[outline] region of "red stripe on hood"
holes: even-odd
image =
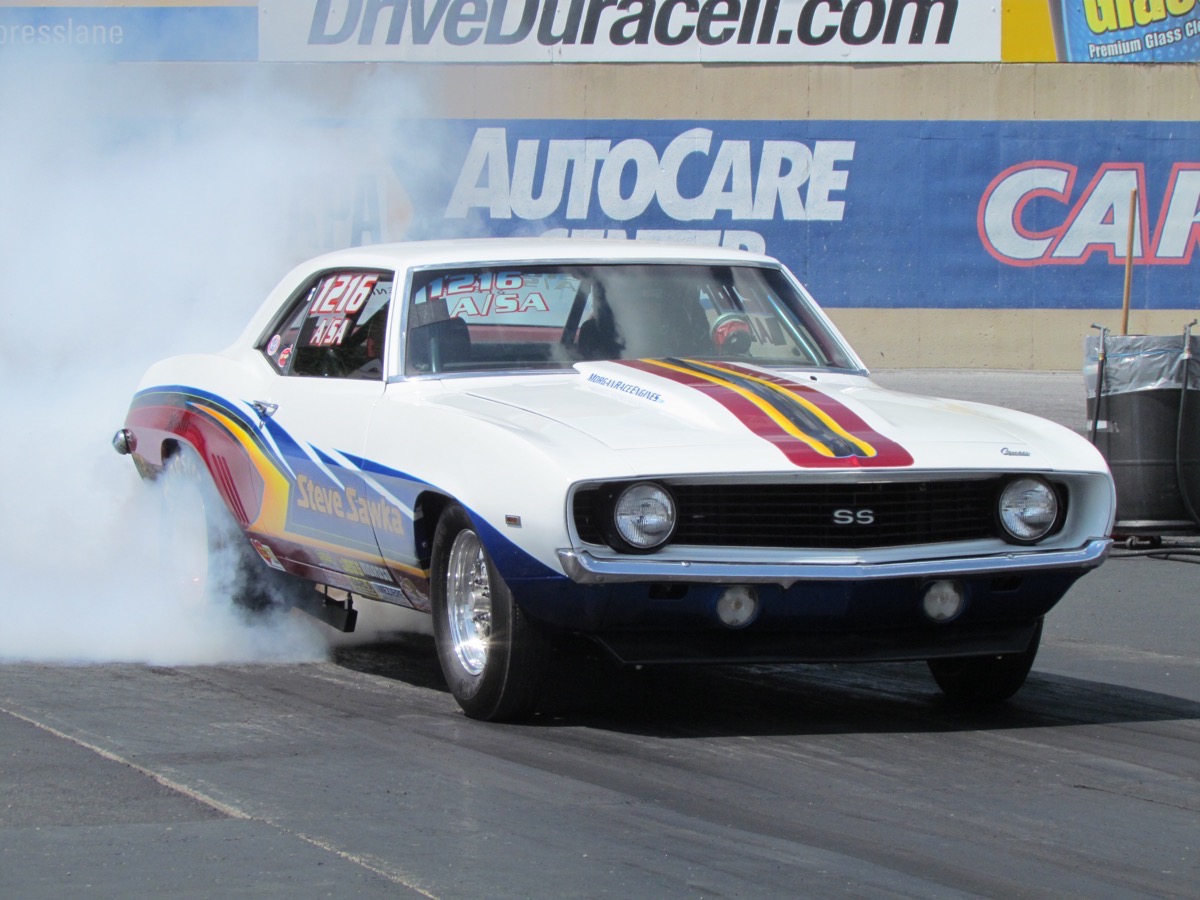
[[[714,364],[714,368],[723,369],[739,377],[757,380],[798,396],[837,423],[838,427],[874,450],[874,455],[824,455],[786,430],[758,405],[728,384],[711,381],[699,373],[700,367],[685,360],[669,363],[696,370],[684,372],[643,360],[623,360],[618,362],[637,371],[663,378],[698,391],[714,400],[731,413],[752,433],[773,445],[795,466],[808,468],[906,467],[914,463],[911,454],[897,443],[873,430],[856,414],[836,399],[808,385],[735,364],[725,363]],[[721,379],[723,372],[713,370],[710,377]],[[822,435],[810,434],[815,441],[824,442]],[[780,395],[781,402],[789,402],[785,395]],[[799,403],[793,397],[790,402]]]

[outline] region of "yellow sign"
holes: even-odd
[[[1051,6],[1055,0],[1004,0],[1002,11],[1001,53],[1003,62],[1052,62],[1058,60],[1051,19]]]
[[[1184,63],[1200,61],[1200,0],[1003,0],[1001,53],[1003,62],[1099,62]]]

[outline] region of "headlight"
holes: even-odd
[[[641,482],[624,489],[617,498],[613,506],[613,524],[620,539],[634,550],[651,550],[664,544],[670,537],[675,527],[676,511],[674,502],[670,494],[659,485],[648,482]]]
[[[1058,495],[1049,484],[1040,478],[1022,477],[1010,481],[1001,492],[998,505],[999,518],[1009,540],[1019,543],[1033,543],[1045,537],[1057,523],[1059,515]]]

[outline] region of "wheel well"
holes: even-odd
[[[143,478],[155,480],[163,474],[170,459],[181,451],[182,445],[177,439],[165,439],[161,445],[158,465],[146,461],[138,466]]]
[[[215,486],[210,473],[198,451],[188,441],[178,438],[165,438],[161,445],[160,464],[151,472],[151,478],[155,479],[163,475],[172,459],[189,450],[195,455],[200,474],[211,486]]]
[[[452,497],[432,491],[426,491],[419,495],[414,506],[414,542],[422,568],[428,568],[432,555],[433,538],[439,521],[446,508],[456,502]]]

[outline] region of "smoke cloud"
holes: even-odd
[[[326,631],[297,612],[250,622],[238,610],[190,604],[157,563],[160,498],[110,446],[141,374],[152,361],[181,352],[216,350],[228,345],[277,280],[300,259],[338,245],[400,238],[409,214],[389,162],[392,122],[418,112],[409,87],[367,81],[333,118],[313,102],[305,84],[279,85],[280,77],[219,68],[221,78],[206,78],[204,67],[98,66],[0,68],[0,366],[2,422],[0,529],[0,661],[140,661],[167,664],[320,659],[327,653]],[[362,215],[362,190],[373,190],[369,215]]]

